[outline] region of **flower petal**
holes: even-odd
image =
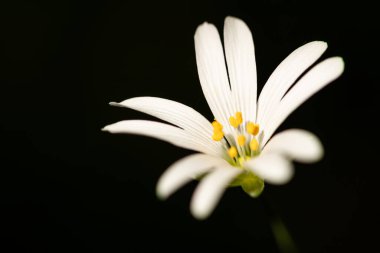
[[[265,153],[267,154],[262,154],[256,158],[250,160],[243,165],[254,172],[257,176],[261,178],[265,181],[269,183],[276,184],[284,184],[288,182],[292,177],[294,173],[293,167],[291,162],[283,156],[277,153]]]
[[[125,120],[106,126],[101,130],[107,131],[113,133],[117,133],[134,134],[147,136],[159,139],[180,147],[201,152],[215,156],[219,155],[218,151],[209,146],[199,142],[191,135],[187,133],[182,129],[166,124],[157,122],[142,120]]]
[[[204,95],[215,118],[224,126],[231,131],[228,121],[229,117],[234,114],[231,102],[231,91],[229,85],[222,46],[218,32],[214,25],[205,22],[197,28],[194,36],[197,67],[200,81]]]
[[[318,64],[314,67],[298,81],[290,91],[284,96],[272,117],[268,121],[265,128],[264,137],[262,144],[265,145],[274,132],[279,126],[291,113],[311,96],[328,84],[337,78],[343,73],[344,67],[344,63],[342,57],[332,57]]]
[[[327,48],[327,43],[320,41],[314,41],[300,47],[294,51],[284,60],[279,65],[272,74],[266,83],[261,92],[258,103],[258,116],[257,120],[260,124],[262,128],[265,128],[267,121],[277,108],[281,99],[298,77],[308,68],[324,53]]]
[[[193,216],[199,219],[204,219],[208,217],[214,209],[221,197],[224,191],[232,180],[244,170],[235,168],[229,165],[225,166],[219,167],[212,172],[205,176],[199,184],[196,189],[192,197],[190,208]]]
[[[261,154],[263,155],[269,153],[279,153],[285,155],[291,159],[301,162],[307,163],[319,161],[323,156],[323,146],[318,137],[310,132],[304,130],[298,129],[289,129],[275,135],[266,145],[263,150]]]
[[[255,121],[256,117],[256,104],[257,88],[256,67],[254,45],[251,32],[246,24],[240,19],[232,17],[226,17],[224,24],[224,42],[226,57],[228,68],[228,73],[230,81],[232,93],[234,101],[235,111],[241,111],[243,114],[244,120]]]
[[[219,150],[221,147],[220,143],[212,140],[212,136],[213,132],[211,123],[199,113],[192,108],[183,104],[171,100],[155,97],[133,97],[135,98],[128,99],[118,103],[110,102],[111,105],[126,107],[149,114],[163,120],[182,128],[194,137],[197,141]]]
[[[162,175],[159,180],[157,184],[156,192],[159,197],[165,199],[178,189],[196,177],[201,175],[211,170],[216,166],[225,165],[226,161],[220,158],[198,153],[186,157],[176,162],[167,169]]]

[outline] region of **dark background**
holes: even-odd
[[[126,1],[15,1],[0,2],[1,75],[0,110],[0,185],[1,189],[0,248],[5,252],[261,252],[279,252],[269,225],[271,215],[263,205],[263,199],[267,199],[287,226],[300,252],[380,252],[378,244],[379,210],[375,206],[379,198],[377,186],[378,156],[377,128],[379,85],[378,15],[371,1],[249,1],[136,2]],[[170,164],[191,152],[154,139],[138,136],[109,134],[99,131],[103,126],[125,119],[152,119],[147,116],[131,110],[107,106],[109,101],[119,101],[136,96],[157,96],[175,100],[191,106],[212,119],[200,87],[196,70],[193,35],[197,26],[205,21],[213,22],[221,32],[226,15],[233,15],[243,19],[252,30],[255,43],[259,90],[280,61],[296,48],[310,41],[321,40],[329,42],[329,48],[322,58],[339,55],[345,59],[346,67],[343,76],[309,100],[286,120],[281,128],[304,128],[318,134],[325,146],[326,156],[321,162],[310,165],[296,164],[296,177],[286,186],[267,186],[261,199],[252,199],[238,188],[229,189],[211,217],[205,221],[197,221],[190,215],[189,204],[196,182],[190,183],[163,203],[155,197],[155,186],[159,177]]]

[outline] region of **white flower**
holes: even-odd
[[[342,74],[344,67],[344,63],[341,57],[333,57],[316,64],[294,84],[294,83],[310,66],[314,64],[327,48],[327,43],[319,41],[311,42],[295,50],[279,65],[270,77],[257,100],[256,66],[253,41],[250,30],[242,20],[232,17],[226,17],[224,25],[224,52],[218,32],[214,25],[205,23],[198,27],[194,36],[197,66],[203,92],[215,119],[212,124],[194,109],[180,103],[156,97],[139,97],[128,99],[120,103],[110,104],[134,109],[152,115],[174,125],[144,120],[127,120],[106,126],[103,130],[113,133],[125,133],[149,136],[169,142],[177,146],[199,152],[177,161],[161,176],[157,185],[157,194],[164,199],[186,183],[193,179],[201,180],[191,199],[191,212],[197,218],[202,219],[208,217],[220,199],[225,189],[230,186],[241,186],[251,197],[256,197],[262,192],[265,182],[276,184],[283,184],[289,181],[293,175],[292,160],[308,163],[318,161],[323,155],[323,147],[316,136],[304,130],[294,129],[284,131],[271,138],[276,129],[294,110],[315,93]],[[226,69],[225,57],[229,73]]]

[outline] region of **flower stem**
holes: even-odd
[[[262,200],[263,206],[270,220],[270,224],[274,238],[277,244],[278,248],[281,253],[297,253],[298,251],[294,241],[290,233],[282,219],[280,217],[275,210],[273,203],[269,200],[267,194],[263,194],[263,195],[260,199]]]

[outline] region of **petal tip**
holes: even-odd
[[[247,25],[243,20],[233,16],[227,16],[224,21],[224,24],[225,28],[231,26],[229,27],[233,27],[233,29],[246,29],[250,30]]]
[[[275,179],[272,179],[268,180],[271,184],[276,185],[284,185],[289,183],[293,178],[295,173],[293,167],[289,170],[288,174],[281,175],[281,176]]]
[[[225,22],[238,21],[242,21],[242,20],[236,17],[229,15],[230,16],[226,16],[225,21]]]
[[[323,159],[323,158],[325,154],[324,148],[322,143],[318,140],[319,144],[318,145],[318,149],[314,158],[313,162],[317,162]]]
[[[341,57],[337,57],[343,69],[344,69],[345,65],[345,62],[343,58]]]
[[[335,69],[336,77],[338,77],[344,72],[345,66],[345,62],[343,58],[339,56],[335,56],[337,57],[331,57],[330,60],[334,62],[333,65],[333,66]],[[329,60],[328,58],[327,60]]]
[[[107,103],[111,106],[123,107],[122,106],[122,105],[116,102],[110,101],[112,102]]]
[[[314,43],[317,43],[322,46],[327,48],[328,47],[328,43],[325,41],[314,41]]]
[[[165,201],[167,198],[167,197],[164,193],[157,190],[156,193],[157,199],[161,201]]]
[[[167,191],[166,191],[162,185],[163,184],[158,183],[156,189],[156,195],[159,200],[163,201],[167,199],[169,195]]]
[[[271,184],[278,185],[283,185],[287,184],[293,179],[294,175],[295,174],[291,174],[290,176],[284,179],[277,181],[276,181]]]
[[[162,176],[161,177],[158,181],[156,187],[156,194],[159,199],[163,201],[167,199],[174,193],[176,189],[172,187],[171,183],[170,185],[170,180],[168,180],[168,177]],[[165,176],[165,173],[164,174]]]
[[[213,33],[217,32],[217,30],[215,26],[211,23],[207,22],[204,22],[198,26],[195,32],[194,37],[195,38],[199,37],[203,35],[203,36],[210,34],[208,33]],[[207,37],[209,36],[205,36]]]
[[[320,56],[322,54],[326,51],[328,47],[328,43],[324,41],[315,40],[317,41],[312,41],[306,44],[305,46],[309,48],[314,52]]]
[[[210,214],[211,213],[206,210],[192,205],[190,208],[192,214],[194,218],[196,218],[198,220],[204,220],[208,218]]]
[[[328,43],[324,41],[316,40],[305,44],[305,45],[309,46],[318,47],[318,46],[325,50],[326,48],[327,50],[328,44]]]
[[[215,26],[213,24],[206,21],[204,22],[199,25],[197,30],[200,28],[211,27]]]
[[[328,43],[324,41],[318,41],[318,43],[324,52],[325,51],[326,51],[328,47]]]

